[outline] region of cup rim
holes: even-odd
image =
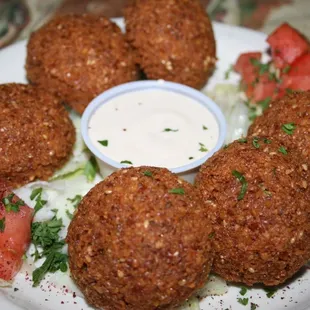
[[[92,142],[88,133],[88,125],[92,116],[99,107],[108,102],[113,98],[129,92],[152,89],[157,89],[177,92],[177,93],[185,95],[193,99],[205,107],[214,115],[219,127],[219,134],[217,142],[214,148],[209,151],[206,155],[185,165],[173,168],[165,167],[172,172],[177,174],[192,170],[200,166],[216,152],[221,148],[224,143],[226,135],[226,129],[227,127],[225,118],[221,110],[215,102],[211,98],[199,91],[183,84],[161,80],[146,80],[144,81],[138,81],[130,82],[116,86],[100,94],[92,100],[86,108],[81,119],[81,134],[86,145],[89,149],[97,158],[116,169],[127,168],[132,165],[122,164],[101,153],[97,147]]]

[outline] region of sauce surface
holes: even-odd
[[[185,165],[204,156],[215,147],[219,137],[219,127],[215,117],[204,105],[185,95],[167,90],[150,89],[148,90],[140,90],[122,94],[113,98],[97,109],[91,117],[88,126],[90,140],[101,153],[118,163],[131,164],[135,166],[146,165],[164,167],[171,169]]]

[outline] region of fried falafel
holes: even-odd
[[[71,155],[73,146],[75,141],[75,129],[69,117],[68,113],[56,97],[47,93],[43,90],[31,85],[17,84],[0,84],[0,178],[3,178],[9,186],[16,187],[21,186],[37,179],[47,180],[57,169],[64,165]]]
[[[102,92],[114,86],[137,79],[138,71],[129,46],[119,28],[115,23],[104,17],[89,15],[78,15],[72,14],[55,18],[31,35],[27,48],[26,70],[28,79],[31,83],[36,84],[57,95],[74,109],[81,114],[92,99]]]
[[[126,25],[126,35],[135,52],[137,62],[149,79],[162,79],[181,83],[199,89],[204,86],[214,68],[216,60],[216,45],[212,25],[206,12],[199,0],[135,0],[128,5],[124,13]]]
[[[308,167],[301,157],[293,151],[287,151],[283,145],[274,139],[266,138],[249,137],[235,142],[218,152],[202,166],[194,182],[202,194],[208,214],[213,226],[214,232],[213,244],[215,253],[213,271],[228,281],[244,283],[250,285],[257,283],[262,283],[269,286],[278,285],[293,276],[310,258],[310,221],[309,180]]]
[[[159,309],[177,305],[182,302],[206,282],[211,267],[212,255],[210,238],[211,230],[200,195],[191,184],[181,180],[165,168],[140,167],[119,170],[94,187],[83,199],[69,227],[67,239],[68,244],[69,262],[72,276],[84,294],[88,302],[98,308],[111,309]]]

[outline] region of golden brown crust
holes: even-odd
[[[26,63],[27,77],[31,83],[38,84],[57,95],[63,100],[74,108],[77,112],[82,113],[90,101],[100,93],[114,86],[137,79],[137,69],[130,48],[118,26],[105,17],[86,15],[76,15],[72,14],[55,18],[31,35],[27,49],[28,53]]]
[[[2,84],[0,90],[0,178],[4,179],[9,186],[18,187],[35,180],[36,178],[46,180],[59,168],[66,162],[71,154],[75,138],[75,129],[66,111],[57,98],[34,86],[19,84]]]
[[[301,268],[310,259],[310,210],[309,191],[310,187],[308,166],[292,150],[286,155],[278,151],[282,145],[272,138],[270,144],[263,139],[258,139],[259,149],[253,145],[253,138],[248,138],[247,143],[235,142],[218,152],[202,166],[196,180],[196,185],[202,194],[215,232],[213,243],[215,254],[213,270],[225,279],[229,281],[245,283],[249,285],[256,283],[263,283],[267,285],[277,285],[289,278]],[[241,182],[231,173],[235,170],[243,174],[248,185],[247,190],[242,200],[237,198],[241,191]]]
[[[304,156],[310,161],[310,92],[304,92],[302,93],[294,93],[283,98],[272,102],[267,110],[260,117],[256,118],[254,122],[249,129],[248,134],[253,136],[260,135],[268,136],[276,138],[289,149],[295,148]],[[294,123],[296,128],[291,135],[287,134],[282,128],[283,124]]]
[[[205,283],[211,267],[212,257],[209,235],[211,230],[201,198],[196,190],[188,183],[180,180],[166,169],[147,167],[123,169],[113,174],[93,188],[83,199],[74,218],[69,227],[67,239],[69,248],[69,262],[72,276],[79,286],[90,304],[98,308],[111,309],[158,309],[179,304]],[[172,188],[183,188],[186,194],[182,195],[169,193]],[[151,176],[144,175],[145,171],[151,172]]]
[[[214,67],[216,59],[215,52],[216,54],[215,41],[212,26],[208,17],[204,9],[198,0],[137,0],[131,2],[125,10],[126,30],[126,34],[136,53],[137,61],[140,65],[149,79],[162,79],[182,83],[199,89],[204,86]]]

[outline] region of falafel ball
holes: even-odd
[[[239,282],[251,285],[258,283],[262,283],[268,286],[278,285],[294,275],[310,258],[310,209],[309,192],[310,186],[308,168],[307,164],[302,161],[294,151],[287,152],[285,148],[273,138],[250,138],[238,140],[218,152],[202,166],[194,182],[202,194],[209,217],[213,225],[214,232],[213,243],[215,254],[213,266],[213,271],[228,281]]]
[[[212,260],[211,243],[209,237],[211,230],[200,195],[191,184],[181,180],[165,168],[140,167],[119,170],[94,187],[83,199],[69,227],[67,239],[71,274],[90,304],[101,309],[133,309],[138,310],[159,309],[179,304],[205,283],[208,277]]]
[[[199,0],[134,0],[129,4],[124,13],[126,24],[126,28],[127,38],[135,50],[137,61],[148,78],[153,79],[162,79],[181,83],[199,89],[204,86],[214,68],[216,60],[216,45],[212,25],[206,12]]]
[[[278,140],[289,149],[296,148],[310,163],[310,91],[305,92],[293,93],[281,99],[271,102],[269,108],[261,116],[257,117],[249,129],[248,134],[255,136],[264,135],[276,138]]]
[[[39,85],[57,95],[74,109],[81,114],[92,99],[102,92],[114,86],[137,79],[137,69],[130,48],[118,26],[107,18],[89,15],[76,15],[72,14],[55,18],[31,35],[27,48],[26,70],[28,79],[31,83]]]
[[[0,90],[0,178],[3,178],[9,186],[17,187],[38,179],[46,180],[70,158],[75,140],[75,129],[68,115],[68,113],[56,97],[34,86],[21,84],[2,84]]]

